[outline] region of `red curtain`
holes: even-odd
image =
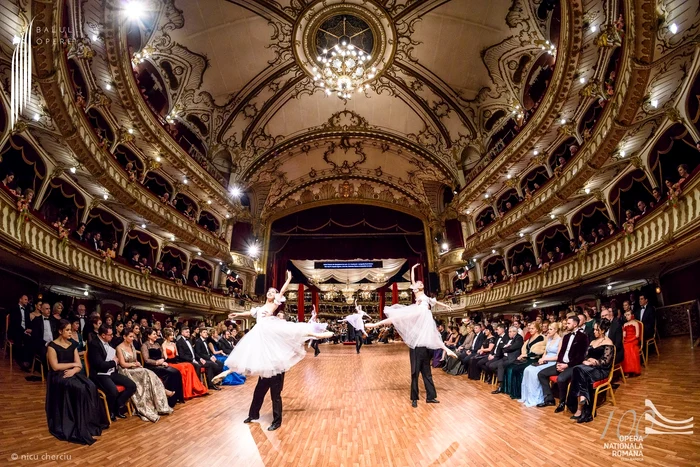
[[[304,285],[300,283],[298,286],[298,293],[297,297],[298,303],[297,302],[298,310],[298,322],[303,322],[304,320]]]
[[[397,283],[393,283],[392,286],[392,305],[397,304],[398,304],[399,300],[398,288],[398,284]]]
[[[314,288],[313,290],[312,288],[312,303],[315,308],[317,313],[320,313],[319,304],[319,299],[318,290]]]
[[[378,290],[379,296],[379,319],[382,320],[384,319],[384,313],[383,311],[385,307],[385,289],[383,288]]]

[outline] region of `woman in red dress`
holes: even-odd
[[[172,329],[167,328],[162,332],[165,342],[161,345],[165,353],[165,357],[170,367],[176,368],[181,373],[183,386],[183,395],[186,400],[195,397],[207,394],[208,390],[204,387],[197,374],[194,367],[191,363],[183,362],[177,362],[177,349],[174,340],[174,335]]]
[[[622,364],[622,370],[627,375],[633,375],[637,376],[641,374],[640,349],[641,323],[635,319],[633,311],[627,310],[624,315],[628,321],[623,326],[623,335],[624,357]]]

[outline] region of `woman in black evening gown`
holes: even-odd
[[[168,403],[172,408],[177,403],[184,403],[183,385],[181,373],[175,368],[169,366],[164,357],[162,347],[157,343],[158,337],[156,329],[149,328],[145,332],[147,339],[145,343],[140,347],[146,368],[151,370],[161,379],[166,390],[173,391],[174,395],[168,398]]]
[[[529,332],[530,336],[527,342],[524,343],[519,357],[505,368],[503,386],[503,390],[513,399],[521,399],[522,382],[525,369],[539,360],[545,352],[546,344],[544,336],[541,333],[541,325],[536,321],[529,324]]]
[[[580,423],[585,423],[593,420],[591,403],[594,392],[593,383],[608,378],[614,361],[614,354],[615,348],[613,342],[605,335],[610,326],[610,320],[604,319],[594,325],[594,332],[595,338],[590,344],[586,358],[581,365],[574,366],[569,394],[567,400],[567,406],[571,412],[575,412],[571,418]]]
[[[478,349],[475,356],[468,361],[468,369],[467,367],[468,378],[472,380],[479,380],[481,375],[481,369],[478,368],[478,362],[482,359],[487,358],[489,354],[492,350],[497,340],[493,333],[493,327],[489,325],[484,328],[485,339],[480,349]]]
[[[58,326],[58,338],[48,344],[47,355],[47,361],[50,369],[48,376],[45,407],[49,432],[58,439],[88,445],[94,443],[93,436],[100,436],[102,428],[100,418],[103,412],[100,408],[96,387],[93,382],[80,373],[82,366],[75,343],[71,341],[72,333],[71,322],[61,319]]]

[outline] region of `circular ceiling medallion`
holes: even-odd
[[[309,6],[298,18],[293,31],[293,47],[295,58],[304,71],[316,81],[319,87],[324,87],[321,83],[324,66],[328,67],[336,46],[348,46],[362,58],[362,67],[370,81],[377,78],[391,63],[394,57],[396,41],[396,31],[390,17],[380,5],[368,1],[348,0],[322,0]]]

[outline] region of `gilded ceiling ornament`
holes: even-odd
[[[351,144],[348,136],[342,136],[339,144],[331,142],[328,149],[323,153],[323,160],[332,166],[333,172],[339,175],[348,175],[357,170],[358,166],[362,164],[366,161],[366,155],[364,152],[361,140]],[[343,150],[346,155],[350,149],[354,150],[355,155],[360,157],[352,163],[347,160],[344,160],[340,165],[331,159],[331,156],[335,153],[337,149]]]
[[[600,47],[617,47],[622,45],[622,38],[620,32],[614,24],[607,24],[602,26],[601,25],[601,30],[596,40],[596,44]]]
[[[344,181],[339,187],[338,192],[341,197],[345,198],[349,198],[354,192],[354,186],[350,183],[348,181]],[[392,194],[392,198],[393,200],[393,196]]]
[[[95,53],[91,46],[90,40],[86,36],[78,39],[71,41],[68,49],[67,56],[68,59],[75,58],[79,59],[90,60],[94,57]]]
[[[557,130],[559,134],[565,135],[567,136],[576,137],[576,129],[575,122],[569,122],[565,124],[560,126],[559,126],[558,130]]]
[[[124,127],[120,127],[117,132],[117,144],[127,144],[132,142],[136,139],[135,138],[132,130],[131,132],[125,128]]]

